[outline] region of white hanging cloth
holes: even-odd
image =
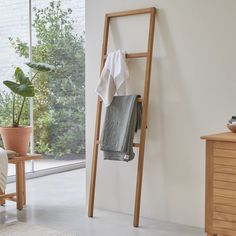
[[[127,67],[126,61],[125,52],[121,50],[118,50],[114,52],[110,52],[107,56],[105,64],[100,76],[100,78],[98,82],[96,90],[97,94],[101,97],[106,107],[110,105],[115,94],[120,95],[118,96],[126,95],[126,81],[128,80],[129,76],[128,65]]]
[[[6,187],[7,183],[8,167],[8,158],[7,153],[4,149],[0,148],[0,190],[1,188],[2,192],[5,192]]]

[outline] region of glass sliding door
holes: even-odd
[[[33,28],[33,40],[32,57],[33,61],[38,62],[42,61],[53,65],[57,68],[56,72],[38,77],[36,81],[36,86],[39,90],[34,100],[34,131],[35,151],[44,155],[44,162],[40,161],[35,164],[35,170],[49,168],[76,163],[85,157],[85,85],[84,75],[85,65],[84,42],[84,21],[81,21],[84,7],[82,1],[74,0],[44,1],[46,0],[32,0],[33,9],[32,14],[33,20],[32,24]]]
[[[30,122],[34,127],[34,134],[31,145],[31,151],[43,154],[43,159],[34,163],[29,162],[26,166],[29,172],[68,165],[74,165],[85,159],[85,78],[84,25],[84,0],[24,0],[20,1],[14,0],[12,1],[0,1],[0,11],[5,13],[0,15],[0,64],[1,80],[10,79],[14,71],[14,66],[23,66],[26,72],[27,68],[22,63],[29,61],[49,63],[56,66],[56,71],[49,74],[40,74],[34,81],[36,89],[36,95],[32,101],[25,108],[23,121],[27,126]],[[1,93],[0,98],[0,126],[10,122],[11,96],[8,91],[3,88],[2,81],[0,81],[0,89]]]

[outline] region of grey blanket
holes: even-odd
[[[104,151],[104,159],[112,160],[129,161],[133,159],[135,155],[133,151],[133,145],[134,133],[140,128],[141,124],[141,117],[142,107],[141,103],[137,102],[138,95],[131,95],[127,96],[115,96],[110,106],[107,108],[101,136],[101,150]]]

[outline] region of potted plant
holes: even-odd
[[[54,66],[49,65],[44,63],[27,63],[25,64],[35,71],[35,72],[31,79],[27,76],[26,76],[21,68],[17,67],[13,76],[15,81],[10,81],[8,80],[3,82],[11,91],[13,93],[12,116],[12,127],[0,127],[0,133],[2,137],[4,148],[8,150],[12,150],[16,152],[20,155],[25,155],[28,151],[30,136],[33,130],[31,126],[21,126],[20,124],[22,113],[25,103],[26,99],[30,97],[34,97],[35,93],[35,89],[33,85],[33,81],[40,72],[49,72],[55,70]],[[17,111],[15,106],[16,96],[22,97],[22,102],[19,111]]]

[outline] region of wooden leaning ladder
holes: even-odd
[[[155,21],[156,8],[152,7],[152,8],[133,10],[113,13],[109,13],[105,15],[105,21],[104,30],[102,51],[101,66],[100,70],[102,71],[105,63],[107,53],[109,30],[109,25],[111,18],[127,16],[142,14],[150,14],[149,33],[148,39],[147,52],[130,53],[126,54],[126,58],[146,58],[146,68],[144,88],[144,93],[143,98],[138,99],[138,102],[141,102],[143,107],[140,138],[140,143],[134,143],[133,146],[139,148],[138,167],[137,174],[136,191],[134,211],[134,218],[133,223],[134,227],[138,227],[139,225],[140,208],[141,198],[142,183],[143,171],[144,155],[146,134],[147,121],[148,109],[149,93],[150,85],[151,69],[153,48]],[[100,97],[98,97],[97,104],[97,108],[94,140],[93,153],[91,173],[90,186],[89,200],[88,211],[88,216],[93,217],[95,191],[97,164],[98,151],[100,132],[100,128],[102,108],[102,101]]]

